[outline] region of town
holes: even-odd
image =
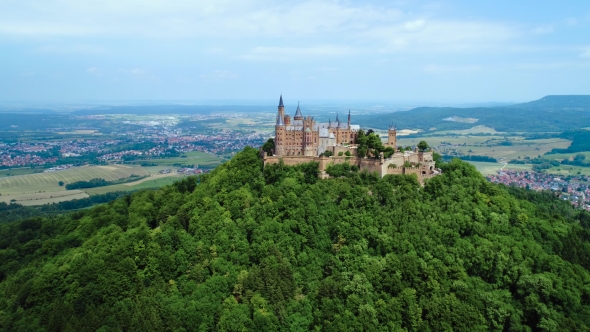
[[[72,125],[51,128],[44,134],[60,137],[52,140],[29,139],[26,131],[15,126],[12,139],[0,143],[0,169],[20,167],[35,167],[48,168],[63,165],[100,165],[138,160],[160,159],[178,157],[187,152],[197,151],[217,155],[224,155],[241,150],[246,146],[260,146],[271,132],[256,128],[242,128],[247,126],[222,126],[227,121],[237,121],[248,117],[238,114],[216,114],[208,115],[153,117],[143,117],[136,119],[132,116],[114,118],[108,115],[72,117]],[[220,128],[216,128],[200,123],[202,121],[219,121]],[[81,125],[89,121],[95,126]]]
[[[590,187],[589,185],[590,177],[586,176],[564,176],[552,174],[536,172],[507,170],[501,170],[495,175],[486,176],[488,180],[495,183],[501,183],[509,186],[513,185],[531,190],[542,191],[542,190],[551,191],[564,200],[570,201],[574,206],[585,209],[590,211]]]

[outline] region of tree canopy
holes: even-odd
[[[471,165],[456,159],[442,166],[443,174],[428,180],[422,188],[415,176],[389,175],[382,178],[366,172],[349,172],[342,178],[317,180],[318,165],[313,163],[292,167],[280,163],[263,168],[257,149],[247,148],[232,159],[201,178],[189,177],[159,190],[138,192],[99,206],[54,217],[35,217],[0,225],[0,329],[14,331],[153,331],[308,331],[581,331],[590,329],[590,216],[549,195],[488,183]]]

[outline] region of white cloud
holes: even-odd
[[[130,69],[120,69],[119,71],[126,74],[136,77],[145,77],[148,75],[148,71],[146,69],[142,68],[134,68]]]
[[[104,48],[100,46],[84,44],[80,44],[66,45],[61,44],[59,45],[47,45],[37,48],[37,52],[43,53],[64,54],[96,54],[105,52]]]
[[[150,0],[139,1],[133,0],[59,0],[55,1],[41,0],[21,0],[0,11],[0,34],[32,36],[37,37],[47,35],[65,36],[86,35],[159,37],[170,38],[198,36],[289,36],[363,29],[371,25],[392,21],[402,16],[401,11],[384,7],[366,6],[355,6],[337,1],[307,1],[296,3],[288,3],[268,1],[234,0],[217,0],[213,2],[205,3],[199,1],[179,0],[173,2]]]
[[[421,19],[417,20],[404,23],[404,28],[408,31],[418,31],[424,28],[426,24],[426,21]]]
[[[554,32],[554,30],[555,30],[553,26],[540,26],[531,30],[532,33],[537,34],[546,34]]]
[[[438,65],[431,64],[422,68],[425,73],[434,74],[459,73],[468,73],[482,70],[481,67],[477,65],[465,65],[461,66],[451,65]]]
[[[200,78],[205,80],[212,81],[217,81],[235,79],[239,77],[239,75],[230,71],[224,70],[216,70],[214,71],[209,73],[203,74],[200,75]]]
[[[571,26],[576,26],[578,24],[578,20],[576,18],[570,17],[565,20],[566,25]]]
[[[395,24],[377,28],[358,34],[363,38],[381,42],[381,52],[404,52],[408,51],[425,53],[442,52],[460,52],[481,51],[493,49],[497,49],[499,44],[503,45],[517,38],[519,34],[516,29],[503,24],[486,22],[425,20],[420,25],[420,30],[408,31],[406,24]]]
[[[270,60],[279,61],[290,61],[288,60],[316,57],[330,57],[347,55],[356,52],[351,48],[332,45],[320,45],[322,46],[302,47],[256,47],[246,54],[238,57],[240,58],[250,60],[259,60],[266,61]]]

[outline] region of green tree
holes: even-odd
[[[262,149],[268,156],[272,156],[274,153],[275,146],[274,139],[272,138],[270,138],[263,144]]]
[[[419,142],[417,146],[420,152],[421,151],[425,151],[429,149],[429,146],[427,142],[423,140]]]

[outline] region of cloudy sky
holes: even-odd
[[[449,102],[525,101],[551,94],[590,94],[590,0],[548,1],[544,0],[420,1],[347,1],[325,0],[306,1],[246,0],[0,0],[0,101],[50,101],[54,102],[124,100],[212,100],[275,99],[282,92],[286,98],[305,100],[320,99]]]

